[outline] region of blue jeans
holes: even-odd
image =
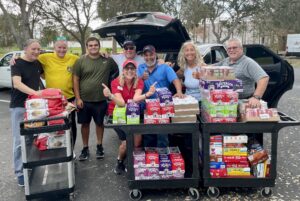
[[[17,177],[18,176],[22,176],[23,174],[23,168],[22,155],[21,146],[20,127],[20,122],[24,120],[24,118],[25,108],[17,107],[19,108],[12,108],[10,109],[11,113],[11,122],[12,128],[11,126],[13,137],[13,151],[14,167],[14,171]]]
[[[163,148],[168,147],[169,143],[168,136],[167,134],[145,134],[144,133],[143,138],[144,147],[158,147]]]

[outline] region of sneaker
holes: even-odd
[[[103,159],[104,157],[104,152],[102,144],[98,145],[97,144],[96,158],[99,159]]]
[[[73,152],[73,160],[76,160],[76,155],[74,151]]]
[[[24,176],[22,175],[23,176],[18,176],[17,180],[18,178],[18,186],[23,187],[24,185]]]
[[[127,170],[122,160],[118,160],[115,168],[114,169],[114,173],[118,175],[119,175],[123,172],[127,172]]]
[[[80,156],[79,157],[79,161],[84,161],[88,159],[89,157],[89,148],[88,147],[84,147],[81,152]]]

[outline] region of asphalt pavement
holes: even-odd
[[[75,168],[76,179],[75,196],[75,201],[123,201],[130,200],[128,195],[129,193],[126,175],[116,176],[112,170],[115,165],[119,141],[114,131],[106,128],[104,140],[105,160],[97,160],[95,156],[96,147],[95,142],[95,133],[93,124],[91,131],[90,140],[90,146],[91,156],[89,160],[84,162],[75,161]],[[251,188],[220,188],[221,193],[218,200],[230,201],[235,200],[300,200],[300,162],[299,158],[300,148],[300,135],[299,131],[300,127],[290,127],[284,128],[279,132],[278,149],[277,177],[275,186],[273,189],[273,195],[269,198],[264,198],[260,196],[259,189]],[[0,89],[0,145],[1,149],[0,154],[0,201],[14,201],[25,200],[24,192],[24,188],[18,187],[16,179],[13,173],[12,156],[12,141],[10,123],[9,103],[10,91],[7,89]],[[281,99],[278,106],[279,111],[281,111],[296,119],[300,120],[300,68],[295,68],[295,82],[293,90],[286,93]],[[149,201],[190,200],[186,189],[168,190],[160,190],[158,185],[156,190],[142,190],[143,196],[142,200]],[[75,147],[76,154],[79,155],[81,148],[80,128],[78,125],[78,140]],[[199,188],[201,200],[211,200],[206,194],[206,189]],[[68,200],[65,198],[50,198],[47,200]]]

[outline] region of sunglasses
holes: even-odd
[[[129,46],[131,47],[124,47],[124,50],[135,50],[135,47],[133,46]]]
[[[129,70],[134,71],[136,71],[136,68],[134,67],[127,67],[125,68],[124,69],[124,70],[129,71]]]

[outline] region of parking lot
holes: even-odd
[[[83,162],[76,161],[76,181],[75,200],[81,201],[94,200],[101,200],[120,201],[129,200],[126,175],[116,176],[112,171],[115,164],[117,149],[119,141],[115,133],[111,130],[106,130],[104,139],[105,159],[101,161],[95,159],[95,133],[92,129],[90,144],[91,154],[90,160]],[[257,189],[239,188],[221,189],[221,195],[218,200],[300,200],[300,196],[299,192],[300,186],[300,162],[299,158],[300,148],[300,138],[299,127],[284,128],[280,131],[278,143],[278,156],[276,185],[273,189],[273,195],[269,198],[261,198]],[[17,183],[13,173],[12,164],[12,140],[11,135],[9,105],[10,91],[7,89],[0,89],[0,145],[1,149],[0,156],[1,161],[0,164],[0,192],[1,200],[6,201],[17,201],[25,199],[24,193],[24,189],[17,186]],[[300,120],[300,68],[295,68],[295,80],[294,89],[286,93],[279,102],[278,109],[292,117]],[[170,200],[190,200],[186,189],[181,189],[177,190],[143,190],[143,200],[157,200],[161,201]],[[206,189],[200,189],[200,198],[203,200],[210,200],[206,194]],[[75,149],[78,156],[81,148],[80,134]]]

